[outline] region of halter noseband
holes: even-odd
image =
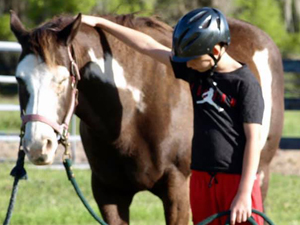
[[[66,142],[68,138],[69,133],[68,131],[69,123],[73,114],[76,105],[77,97],[77,84],[80,79],[80,75],[78,67],[72,56],[72,52],[74,52],[73,46],[68,46],[68,54],[70,62],[70,66],[71,70],[70,73],[72,81],[71,85],[72,89],[70,105],[62,124],[60,124],[55,121],[53,121],[41,115],[37,114],[33,114],[23,115],[23,110],[21,110],[22,128],[23,134],[25,129],[25,125],[29,122],[35,121],[42,122],[52,127],[60,136],[60,140],[59,140],[62,144],[66,144]]]

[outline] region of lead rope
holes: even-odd
[[[6,216],[3,225],[9,225],[12,215],[12,214],[16,200],[17,193],[19,180],[25,179],[26,181],[28,178],[27,173],[24,167],[25,154],[22,148],[22,139],[25,132],[21,129],[19,149],[16,165],[12,170],[10,174],[11,176],[15,177],[14,181],[10,200]],[[65,149],[63,156],[63,164],[66,170],[67,176],[74,188],[78,196],[88,211],[94,219],[102,225],[109,225],[103,221],[93,210],[83,195],[76,181],[75,176],[72,170],[72,165],[70,148],[70,144],[67,136],[62,137],[61,142]]]
[[[232,211],[225,211],[213,215],[202,221],[197,224],[198,225],[206,225],[210,223],[216,219],[223,216],[230,215],[230,212]],[[254,209],[252,209],[252,213],[256,214],[262,217],[265,221],[266,222],[270,225],[275,225],[265,214],[261,212]],[[252,216],[250,217],[249,217],[247,221],[251,224],[254,225],[258,225],[257,223]],[[230,218],[229,216],[225,223],[225,225],[230,225]]]
[[[88,203],[81,191],[76,181],[75,176],[72,170],[72,166],[71,153],[69,147],[70,147],[70,143],[68,141],[68,137],[64,137],[66,138],[61,142],[64,147],[65,147],[65,151],[63,157],[63,164],[65,168],[67,175],[68,178],[75,190],[82,203],[83,203],[85,207],[91,215],[99,224],[104,225],[109,225],[106,223],[96,214]]]
[[[109,225],[106,223],[96,214],[88,203],[81,191],[76,181],[75,176],[72,170],[72,164],[70,147],[70,143],[68,139],[69,135],[68,131],[65,129],[61,136],[60,143],[64,146],[65,150],[63,156],[63,164],[65,168],[67,175],[68,178],[75,190],[78,196],[85,207],[91,215],[99,224],[104,225]],[[66,116],[65,120],[65,124],[68,124],[68,121],[70,121],[72,115],[76,104],[77,92],[77,84],[79,79],[80,81],[80,74],[76,63],[72,55],[74,54],[74,50],[72,46],[68,48],[68,53],[71,63],[71,73],[73,74],[72,87],[72,93],[73,91],[71,102],[70,104],[71,106]]]
[[[91,215],[99,224],[104,225],[109,225],[103,221],[93,210],[83,195],[76,181],[75,176],[72,170],[72,162],[70,158],[65,158],[63,162],[63,164],[66,170],[67,176],[68,178],[75,190],[82,203],[83,203],[85,207]]]
[[[90,214],[99,224],[104,225],[109,225],[104,221],[96,214],[88,203],[81,191],[76,181],[75,176],[72,170],[72,164],[70,147],[70,143],[68,139],[69,135],[68,131],[65,129],[61,136],[60,143],[64,146],[65,150],[63,156],[63,164],[65,168],[67,175],[68,178],[75,190],[78,196],[83,204]],[[72,85],[73,92],[72,97],[70,110],[68,112],[65,119],[65,122],[67,125],[69,120],[70,122],[71,115],[73,112],[74,108],[76,104],[77,92],[77,84],[79,79],[80,81],[80,74],[76,63],[72,56],[72,51],[74,54],[74,48],[73,50],[72,45],[68,50],[69,57],[71,62],[71,73],[74,75]]]
[[[3,225],[7,225],[9,224],[11,219],[14,206],[16,199],[18,188],[19,180],[27,180],[28,178],[27,173],[24,167],[24,162],[25,154],[22,148],[22,140],[24,133],[25,132],[21,131],[20,138],[19,150],[18,154],[18,158],[15,166],[12,170],[10,174],[10,175],[14,177],[14,179],[12,191],[7,212]]]
[[[26,179],[28,178],[27,173],[24,167],[25,154],[22,148],[22,139],[25,132],[21,129],[19,149],[16,165],[12,170],[10,174],[11,176],[15,177],[14,181],[10,200],[6,216],[3,225],[9,225],[12,215],[12,214],[16,200],[17,193],[19,180]],[[67,176],[74,188],[78,196],[88,211],[91,215],[99,224],[104,225],[108,225],[99,217],[97,215],[93,210],[83,195],[76,181],[75,176],[72,170],[72,164],[70,148],[70,143],[68,140],[68,135],[62,137],[60,143],[64,146],[65,150],[63,156],[63,164],[66,170]]]

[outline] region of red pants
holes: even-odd
[[[237,192],[238,187],[240,182],[241,175],[221,173],[217,173],[214,178],[210,174],[206,172],[202,172],[193,170],[190,182],[190,198],[193,220],[193,222],[195,225],[202,221],[208,217],[216,213],[225,211],[229,210],[232,202]],[[261,193],[259,182],[259,176],[257,175],[252,192],[252,208],[262,212],[263,208]],[[225,216],[215,220],[210,225],[224,225],[226,221],[227,217]],[[264,223],[263,219],[255,214],[251,214],[259,225],[263,225]],[[247,222],[245,223],[239,223],[242,225],[251,224]]]

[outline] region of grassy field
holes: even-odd
[[[11,223],[15,225],[60,225],[64,224],[69,225],[77,225],[82,224],[86,225],[93,224],[97,224],[89,214],[81,203],[66,176],[65,171],[61,170],[36,169],[31,166],[26,170],[30,178],[26,181],[20,181],[20,185],[15,208]],[[163,210],[162,205],[158,199],[147,192],[143,192],[135,197],[133,205],[131,208],[132,225],[148,225],[153,224],[160,225],[164,224]],[[8,176],[10,170],[13,164],[0,164],[1,168],[0,173],[0,223],[4,220],[5,213],[8,205],[13,179]],[[90,170],[75,170],[76,179],[79,184],[82,191],[94,210],[98,212],[96,204],[92,197],[90,185]]]
[[[300,131],[299,127],[300,121],[300,111],[285,111],[284,122],[283,136],[286,137],[300,137]]]
[[[26,181],[21,181],[14,211],[11,222],[14,225],[88,225],[97,224],[88,213],[80,201],[66,177],[64,170],[38,169],[32,166],[27,166],[27,171],[30,178]],[[285,176],[277,174],[273,174],[271,178],[271,184],[266,204],[267,213],[276,225],[300,225],[300,214],[299,210],[300,200],[300,178],[296,176]],[[163,208],[159,199],[147,192],[142,192],[135,196],[131,209],[131,225],[164,225]],[[11,191],[13,179],[8,175],[13,165],[6,163],[2,163],[0,173],[0,223],[4,220]],[[85,196],[95,211],[98,212],[97,206],[93,199],[90,187],[90,170],[75,170],[76,178]]]
[[[271,182],[267,200],[266,205],[267,214],[273,221],[277,225],[300,225],[300,213],[299,209],[300,203],[300,176],[284,176],[276,174],[273,174],[271,178]]]
[[[83,225],[97,224],[88,213],[76,195],[71,185],[67,179],[64,171],[59,170],[39,169],[29,165],[27,169],[30,180],[20,182],[20,185],[15,208],[12,219],[11,224],[16,225]],[[299,210],[300,200],[300,177],[294,176],[285,176],[277,174],[272,174],[269,194],[266,203],[266,210],[269,217],[273,220],[276,225],[300,225],[300,214]],[[140,192],[134,199],[131,209],[131,225],[164,225],[163,207],[159,199],[147,192]],[[0,163],[0,224],[3,221],[6,213],[12,185],[13,179],[8,175],[13,165],[6,163]],[[0,133],[19,133],[20,123],[19,112],[0,112]],[[283,135],[285,137],[300,137],[300,111],[286,111]],[[94,210],[98,212],[96,204],[93,199],[90,187],[90,170],[75,170],[77,180],[84,194]],[[11,102],[17,105],[17,100],[13,99],[2,103],[11,104]]]

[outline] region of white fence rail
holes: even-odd
[[[18,43],[14,42],[0,41],[0,52],[21,52],[21,45]],[[72,144],[72,149],[73,157],[75,157],[76,146],[76,142],[81,140],[79,135],[76,135],[76,117],[74,116],[73,115],[71,123],[72,127],[70,138],[70,140]],[[0,133],[0,141],[17,142],[20,140],[19,135],[15,135],[2,133],[1,135]],[[17,82],[14,76],[12,75],[0,75],[0,83],[12,84],[16,84]],[[0,104],[0,111],[18,111],[20,110],[19,105],[9,104]]]
[[[21,52],[22,49],[20,44],[15,42],[1,41],[0,42],[0,51],[15,52]]]

